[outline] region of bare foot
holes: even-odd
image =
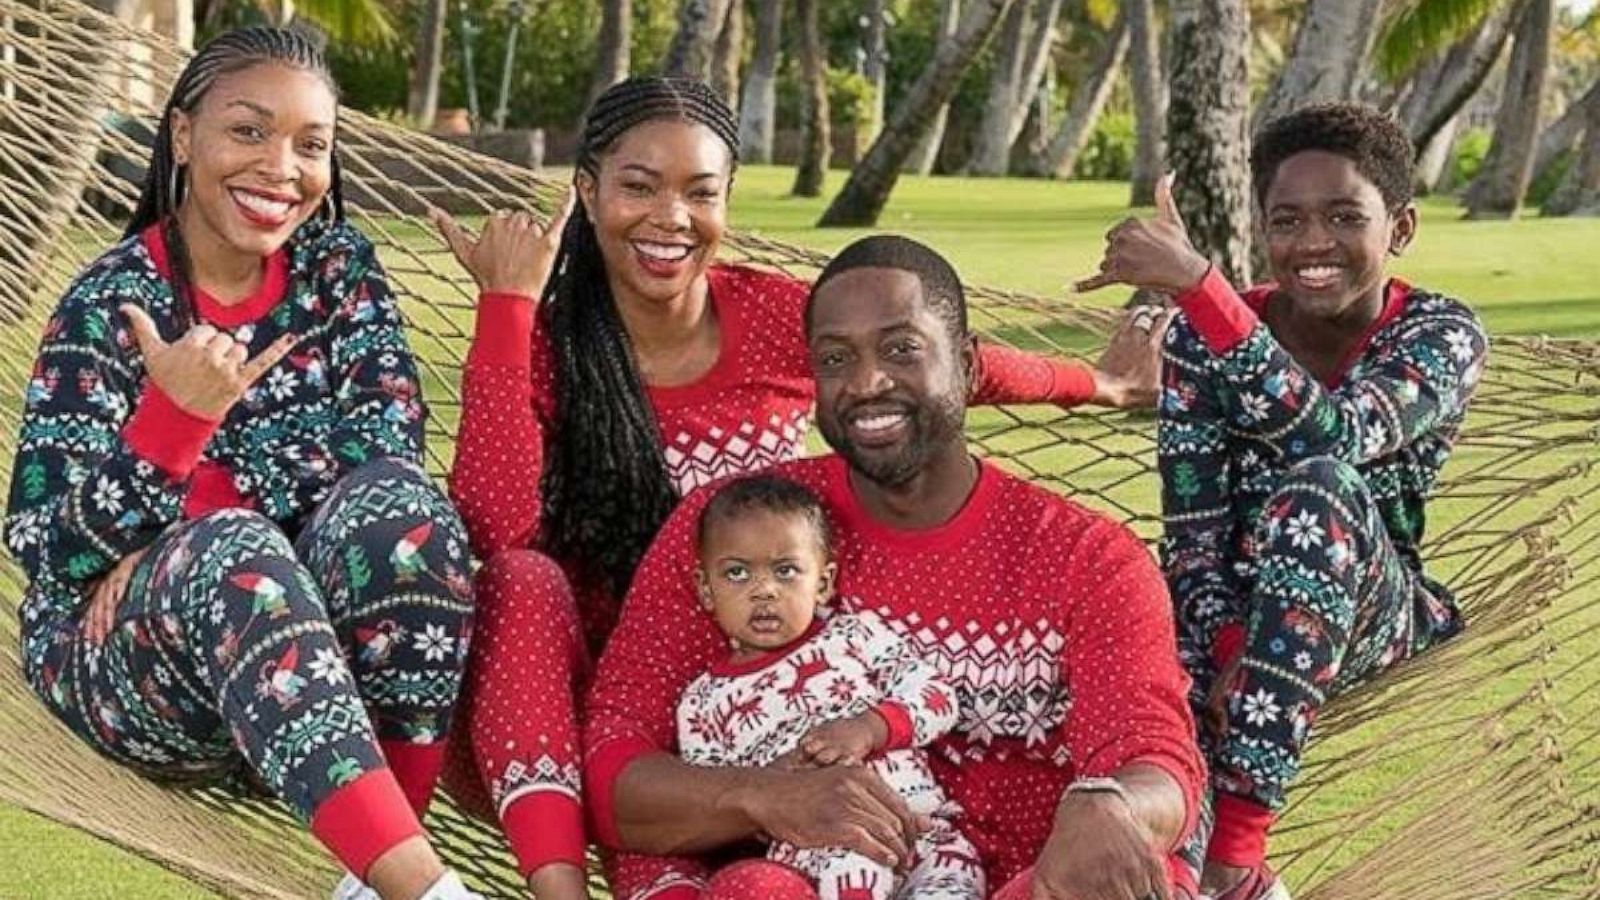
[[[1201,878],[1201,892],[1209,896],[1219,897],[1245,880],[1252,870],[1248,868],[1225,865],[1207,860]]]
[[[580,867],[567,863],[551,863],[540,868],[531,873],[528,879],[528,885],[536,900],[589,900],[586,873]]]

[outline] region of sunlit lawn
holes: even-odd
[[[950,255],[967,281],[1055,296],[1063,295],[1065,283],[1096,268],[1102,233],[1124,215],[1125,184],[956,179],[904,179],[880,225],[923,239]],[[1600,339],[1600,280],[1595,255],[1600,243],[1600,220],[1530,220],[1512,223],[1464,223],[1448,201],[1426,201],[1418,242],[1394,270],[1420,284],[1467,300],[1480,311],[1492,332]],[[210,895],[116,849],[14,809],[0,808],[0,897],[69,900],[130,897],[170,900]],[[750,167],[740,172],[733,202],[733,227],[827,251],[836,250],[861,231],[818,231],[810,228],[826,201],[787,198],[790,170]],[[1153,485],[1136,484],[1123,487],[1117,497],[1148,509],[1154,498]],[[1095,300],[1110,305],[1121,301],[1123,293],[1109,290]],[[843,172],[830,174],[830,191],[843,184]],[[1071,448],[1045,452],[1052,455],[1072,453]]]

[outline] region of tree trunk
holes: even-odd
[[[1419,153],[1440,129],[1459,112],[1479,89],[1500,56],[1509,37],[1514,18],[1511,7],[1505,5],[1489,14],[1475,32],[1459,41],[1446,53],[1431,84],[1425,89],[1419,89],[1402,106],[1399,115]]]
[[[1593,216],[1600,215],[1600,103],[1592,99],[1600,95],[1600,79],[1580,100],[1573,104],[1573,108],[1582,110],[1584,131],[1578,157],[1558,188],[1544,206],[1543,214],[1553,216],[1580,215]]]
[[[1539,125],[1539,115],[1548,79],[1554,8],[1554,0],[1528,0],[1521,13],[1493,137],[1482,171],[1465,197],[1469,218],[1516,218],[1531,178]]]
[[[1415,168],[1415,189],[1419,195],[1428,195],[1445,188],[1443,183],[1451,156],[1451,152],[1459,131],[1461,114],[1450,119],[1433,137],[1427,146],[1417,157]]]
[[[437,112],[440,80],[443,68],[443,54],[448,6],[447,0],[425,0],[416,37],[416,42],[408,93],[407,115],[419,128],[431,128]]]
[[[597,42],[596,65],[588,95],[590,105],[608,88],[629,77],[631,66],[631,44],[632,0],[603,0],[601,25]]]
[[[663,63],[663,73],[670,76],[689,77],[709,81],[716,40],[724,25],[730,0],[681,0],[678,17],[678,27]]]
[[[801,31],[800,54],[805,103],[805,136],[792,193],[798,196],[815,197],[821,194],[831,149],[830,118],[825,72],[825,64],[819,26],[819,0],[797,0],[796,12]]]
[[[908,157],[902,171],[910,174],[927,175],[932,173],[943,141],[948,115],[948,102],[938,107],[928,130]],[[961,0],[944,0],[941,10],[938,44],[940,50],[954,39],[960,18]]]
[[[1129,71],[1136,126],[1136,147],[1131,176],[1130,205],[1148,206],[1154,203],[1154,186],[1164,167],[1165,148],[1166,82],[1161,71],[1160,42],[1154,15],[1154,0],[1124,0],[1123,7],[1128,23],[1130,46]]]
[[[883,127],[887,86],[887,30],[888,0],[869,0],[866,5],[866,33],[864,41],[865,55],[863,75],[873,88],[872,108],[865,137],[867,141],[874,140]]]
[[[1176,178],[1175,197],[1195,247],[1214,262],[1233,285],[1249,285],[1251,275],[1251,186],[1248,162],[1248,95],[1247,56],[1250,43],[1246,0],[1173,0],[1170,13],[1171,57],[1170,84],[1183,86],[1170,94],[1167,122],[1168,160]]]
[[[732,0],[728,3],[724,21],[715,42],[710,82],[713,89],[731,109],[737,107],[739,101],[740,85],[739,76],[744,37],[744,13],[742,0]]]
[[[740,139],[743,161],[768,165],[772,160],[772,148],[775,119],[777,72],[780,60],[783,0],[759,0],[756,15],[756,29],[754,53],[744,84],[740,113]]]
[[[972,175],[1002,176],[1009,170],[1012,149],[1024,126],[1047,65],[1061,3],[1057,0],[1016,0],[999,33],[1000,51],[970,167]]]
[[[1310,103],[1354,99],[1365,70],[1367,58],[1378,29],[1382,0],[1311,0],[1297,30],[1293,51],[1265,101],[1257,108],[1256,123],[1263,123]]]
[[[1077,158],[1087,143],[1110,95],[1118,72],[1129,49],[1131,37],[1125,12],[1119,13],[1089,76],[1074,92],[1066,117],[1046,146],[1040,148],[1030,161],[1029,174],[1062,179],[1071,177]]]
[[[1578,145],[1588,129],[1588,123],[1594,107],[1600,107],[1600,81],[1596,81],[1581,97],[1569,105],[1558,119],[1544,129],[1539,138],[1533,166],[1532,180],[1537,181],[1546,170]]]
[[[820,219],[819,226],[875,225],[895,185],[905,161],[929,127],[936,111],[951,99],[971,61],[989,39],[1011,4],[1025,0],[973,0],[966,10],[953,40],[941,46],[896,108],[888,127],[880,134]]]

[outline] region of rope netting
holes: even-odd
[[[1502,337],[1430,516],[1429,566],[1457,590],[1470,623],[1466,633],[1330,705],[1274,840],[1275,859],[1302,898],[1600,897],[1600,846],[1594,806],[1600,770],[1600,597],[1600,475],[1594,469],[1600,435],[1600,345]],[[42,326],[69,279],[117,237],[137,195],[155,117],[184,54],[168,43],[66,0],[0,0],[0,463],[0,478],[8,478],[26,382]],[[148,783],[102,760],[51,720],[20,679],[15,609],[24,581],[9,561],[0,573],[0,799],[97,835],[224,893],[244,897],[324,896],[337,877],[333,865],[279,806],[205,790],[175,790]],[[376,243],[404,309],[432,408],[428,468],[441,476],[450,460],[474,291],[421,216],[428,203],[471,217],[505,206],[550,211],[566,190],[560,182],[346,110],[338,135],[351,217]],[[1018,473],[1111,513],[1151,539],[1159,529],[1152,418],[1148,415],[1027,408],[973,411],[968,424],[974,447]],[[971,319],[982,333],[1017,346],[1069,354],[1092,353],[1114,314],[1106,310],[975,286]],[[495,827],[463,816],[441,801],[427,823],[454,866],[493,896],[522,895]],[[810,276],[825,259],[815,252],[749,235],[732,235],[723,257]]]

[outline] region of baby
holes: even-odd
[[[889,898],[983,898],[986,885],[974,848],[951,822],[958,809],[937,786],[921,749],[951,729],[957,721],[956,696],[932,665],[918,658],[911,647],[874,614],[838,612],[824,619],[817,612],[833,595],[836,567],[831,558],[829,528],[819,500],[805,487],[777,477],[759,474],[729,483],[706,505],[698,525],[699,591],[702,604],[728,638],[730,654],[688,685],[677,706],[678,746],[684,761],[701,766],[766,766],[786,755],[811,765],[866,764],[906,801],[912,812],[934,822],[919,840],[905,877],[860,854],[840,848],[803,849],[775,842],[766,855],[808,875],[824,900],[885,900]]]

